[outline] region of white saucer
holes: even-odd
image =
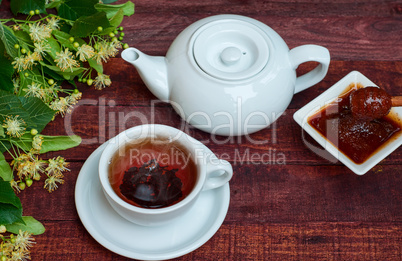
[[[84,164],[77,179],[75,190],[75,201],[78,214],[83,224],[92,237],[107,249],[125,257],[144,260],[159,260],[175,258],[186,254],[198,248],[208,241],[216,232],[224,220],[229,207],[230,195],[229,183],[219,188],[202,192],[193,208],[188,213],[165,226],[153,227],[145,227],[134,224],[124,219],[111,208],[103,193],[98,176],[98,162],[105,145],[103,144],[91,154]]]

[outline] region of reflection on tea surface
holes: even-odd
[[[193,189],[197,176],[197,169],[188,152],[177,142],[163,142],[149,138],[138,144],[132,145],[127,145],[121,150],[116,152],[111,161],[109,168],[109,179],[112,186],[117,195],[125,201],[135,206],[146,208],[161,208],[169,206],[178,202],[185,198]]]

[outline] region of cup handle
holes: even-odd
[[[231,164],[225,160],[222,160],[217,158],[207,163],[206,170],[206,179],[203,187],[203,191],[217,188],[222,186],[228,182],[229,182],[233,175],[233,170]]]
[[[296,78],[295,89],[294,93],[297,93],[306,89],[318,83],[324,78],[327,73],[330,61],[330,55],[328,49],[324,47],[316,45],[304,45],[293,48],[289,52],[290,61],[294,70],[301,64],[305,62],[311,61],[315,61],[319,63],[319,65],[309,72],[303,75]]]

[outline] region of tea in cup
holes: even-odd
[[[231,179],[233,172],[231,165],[226,161],[220,160],[204,145],[178,129],[163,125],[155,125],[151,124],[134,127],[123,132],[109,141],[101,156],[99,163],[99,176],[104,193],[112,208],[123,217],[132,222],[141,225],[152,226],[166,224],[187,212],[194,204],[202,191],[217,188],[225,184]]]

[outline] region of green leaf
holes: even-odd
[[[63,0],[54,0],[54,1],[46,5],[45,6],[46,9],[57,8],[65,1]]]
[[[18,13],[29,14],[30,11],[34,10],[38,10],[42,13],[46,12],[45,5],[45,0],[11,0],[10,5],[11,9],[15,16]]]
[[[31,120],[36,123],[36,129],[38,130],[39,134],[45,127],[53,118],[55,114],[55,111],[54,111],[40,99],[35,97],[18,97],[20,100],[23,108],[27,111],[29,115]]]
[[[23,222],[22,217],[22,208],[17,208],[9,204],[0,203],[0,224],[4,225],[11,224],[15,222]]]
[[[102,1],[104,4],[108,4],[113,3],[119,0],[104,0]]]
[[[103,30],[102,34],[104,35],[114,31],[122,22],[124,17],[123,9],[119,9],[119,10],[109,21],[111,25],[112,26],[108,28],[104,30]]]
[[[81,67],[77,68],[73,68],[72,71],[69,69],[63,72],[60,72],[60,76],[61,74],[64,78],[64,79],[68,81],[74,79],[75,76],[82,74],[85,70],[85,68]]]
[[[53,60],[53,61],[55,60],[57,55],[56,53],[60,53],[61,52],[61,48],[60,45],[54,37],[51,37],[47,39],[47,42],[50,47],[50,52],[48,52]]]
[[[98,63],[97,62],[97,61],[91,58],[87,60],[90,66],[98,72],[98,73],[102,74],[103,72],[103,65]]]
[[[14,72],[14,69],[12,65],[10,60],[6,59],[4,56],[0,56],[0,69],[1,67],[0,74],[0,89],[7,90],[5,91],[13,92],[14,87],[12,81],[12,76]]]
[[[41,223],[31,216],[23,216],[22,218],[25,223],[26,224],[24,224],[20,222],[15,222],[6,226],[7,231],[16,234],[18,234],[20,230],[24,231],[28,231],[34,235],[39,235],[44,233],[45,232],[45,228]]]
[[[3,43],[6,51],[9,56],[14,59],[14,58],[18,56],[18,50],[14,48],[15,44],[18,44],[18,41],[13,32],[7,27],[0,23],[0,39]]]
[[[8,162],[6,161],[4,156],[3,153],[0,153],[0,178],[1,178],[5,181],[11,181],[13,178],[13,172]]]
[[[19,199],[15,194],[11,186],[9,181],[0,180],[0,203],[9,204],[13,206],[19,208],[23,208]]]
[[[20,46],[22,41],[23,42],[31,46],[33,46],[33,42],[29,34],[29,26],[25,25],[26,26],[21,26],[21,27],[23,30],[14,31],[14,34],[19,41],[20,41]],[[25,49],[25,46],[24,47]]]
[[[2,54],[6,52],[5,49],[5,47],[2,41],[0,39],[0,54]]]
[[[61,73],[61,69],[58,67],[54,65],[50,65],[46,63],[45,63],[42,61],[38,62],[43,66],[48,68],[54,72],[59,73]]]
[[[16,222],[24,222],[22,219],[22,207],[21,203],[19,199],[15,194],[12,188],[9,181],[5,181],[0,178],[0,224],[7,225]]]
[[[106,13],[109,19],[116,15],[116,13],[122,10],[124,15],[126,16],[130,16],[134,14],[134,9],[135,5],[130,1],[126,2],[125,4],[113,5],[106,5],[108,4],[104,1],[103,0],[104,4],[99,4],[98,2],[95,6],[95,7],[98,11],[102,11]]]
[[[58,15],[63,18],[74,21],[83,16],[89,16],[94,14],[98,12],[97,11],[94,6],[98,1],[99,0],[69,0],[71,1],[66,1],[59,6]]]
[[[78,146],[81,142],[81,138],[80,137],[76,135],[70,136],[49,136],[41,135],[43,136],[43,140],[42,147],[40,151],[40,153],[45,153],[51,151],[57,151],[64,150]]]
[[[5,134],[3,126],[0,124],[0,137],[5,137]]]
[[[70,34],[74,36],[81,37],[85,37],[96,31],[99,26],[103,27],[105,29],[111,27],[109,21],[106,16],[106,12],[100,12],[93,15],[78,18],[77,20],[72,27],[70,31]]]
[[[81,138],[77,135],[67,136],[54,136],[40,135],[43,137],[43,141],[40,153],[45,153],[51,151],[57,151],[64,150],[78,146],[81,142]],[[13,140],[13,145],[18,147],[27,151],[31,150],[33,137],[30,133],[26,133],[21,138]],[[9,145],[8,143],[3,141],[4,145]]]
[[[64,79],[64,77],[63,77],[47,67],[44,66],[43,69],[44,73],[50,78],[54,79],[56,81],[63,81]]]

